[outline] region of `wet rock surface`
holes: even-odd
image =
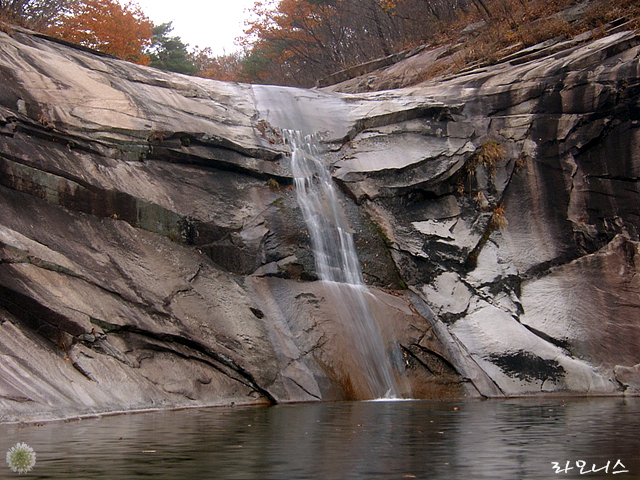
[[[309,237],[293,192],[288,153],[274,120],[284,109],[304,129],[319,130],[354,238],[370,295],[403,395],[424,398],[515,395],[548,392],[607,394],[638,393],[640,281],[637,274],[640,221],[640,38],[632,31],[564,48],[524,61],[522,56],[437,83],[396,90],[356,94],[222,83],[161,72],[65,45],[17,28],[11,36],[0,32],[0,355],[0,421],[60,418],[104,412],[206,405],[360,399],[358,372],[349,355],[350,339],[335,310],[343,308],[317,278]]]

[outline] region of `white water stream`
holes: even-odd
[[[348,118],[349,106],[341,97],[315,90],[253,85],[253,89],[260,116],[272,126],[280,129],[291,150],[291,168],[295,183],[297,199],[309,232],[318,274],[325,287],[329,304],[335,307],[337,317],[349,338],[345,341],[353,346],[347,358],[340,359],[350,373],[350,381],[359,399],[399,398],[399,393],[389,355],[399,347],[387,348],[381,332],[379,320],[376,316],[375,300],[364,283],[352,234],[338,199],[333,180],[320,152],[318,130],[333,142],[346,137],[352,126]]]
[[[351,334],[354,350],[353,357],[364,378],[369,398],[398,398],[398,390],[377,319],[368,302],[368,289],[364,283],[354,242],[344,214],[339,204],[333,181],[320,153],[316,134],[304,135],[300,131],[284,130],[283,135],[291,150],[291,168],[294,176],[297,198],[308,228],[318,273],[331,295],[332,300],[338,303],[337,309],[340,319]]]

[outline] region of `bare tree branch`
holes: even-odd
[[[49,25],[52,19],[60,13],[67,5],[74,0],[0,0],[0,12],[5,18],[28,27],[36,29],[42,28]]]

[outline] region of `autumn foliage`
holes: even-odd
[[[170,71],[220,80],[310,87],[331,80],[334,73],[344,70],[350,75],[362,75],[367,71],[363,63],[418,46],[455,45],[450,53],[422,68],[415,80],[420,81],[495,62],[508,53],[554,37],[568,37],[593,29],[603,29],[608,22],[623,21],[630,28],[640,27],[640,2],[636,0],[582,0],[586,9],[582,20],[571,23],[556,12],[578,3],[574,0],[255,0],[243,37],[238,40],[243,51],[216,56],[210,48],[189,50],[179,37],[171,35],[171,22],[154,26],[133,0],[0,0],[0,21],[39,29],[51,35],[101,51],[126,60]],[[483,27],[466,31],[465,27],[482,21]]]
[[[246,57],[243,63],[243,73],[248,81],[303,86],[312,86],[321,78],[337,71],[397,52],[405,48],[425,42],[437,31],[441,31],[462,15],[472,12],[490,15],[484,0],[262,0],[256,2],[252,12],[254,17],[248,22],[243,41],[246,51]]]
[[[34,29],[40,29],[47,26],[52,19],[69,3],[69,0],[0,0],[0,20],[17,25]]]
[[[312,79],[327,75],[339,69],[383,55],[392,53],[402,43],[407,31],[406,22],[396,14],[397,4],[412,0],[389,1],[365,0],[274,0],[256,3],[253,12],[255,19],[247,24],[244,41],[248,53],[245,64],[246,72],[253,81],[307,85],[314,83]]]
[[[238,52],[219,56],[214,55],[210,47],[199,49],[191,53],[191,59],[197,68],[196,76],[224,81],[242,81],[242,66],[243,58],[242,54]]]
[[[627,21],[640,15],[640,2],[635,0],[431,0],[257,0],[253,9],[253,18],[248,21],[243,42],[246,51],[239,77],[251,83],[269,83],[307,87],[316,85],[329,75],[418,45],[454,45],[450,64],[434,66],[442,74],[454,73],[471,66],[495,62],[507,51],[527,47],[554,37],[570,37],[598,25],[598,19],[604,23],[612,21]],[[582,2],[585,12],[584,21],[569,22],[556,12]],[[471,35],[460,33],[468,26],[482,21],[484,26]],[[439,74],[433,68],[429,78]]]
[[[75,2],[70,2],[67,8],[63,10],[47,31],[51,35],[98,50],[125,60],[145,65],[149,63],[149,57],[143,52],[152,45],[153,29],[153,24],[144,14],[138,5],[134,3],[129,3],[123,6],[116,0],[84,0]]]

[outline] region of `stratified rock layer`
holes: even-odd
[[[402,394],[418,398],[515,395],[545,392],[608,394],[638,392],[640,283],[637,273],[640,224],[640,37],[625,32],[527,61],[520,58],[438,83],[391,91],[358,94],[222,83],[143,68],[19,29],[0,35],[0,358],[0,421],[34,420],[129,410],[223,404],[362,399],[359,371],[350,359],[350,330],[337,319],[342,308],[316,274],[307,231],[292,190],[287,151],[277,128],[291,126],[323,134],[326,159],[343,194],[342,205],[352,227],[366,281],[372,286],[367,300],[381,321],[381,330]]]

